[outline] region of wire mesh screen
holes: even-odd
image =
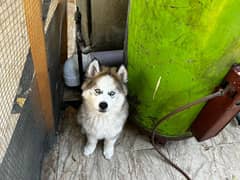
[[[0,143],[0,162],[2,162],[18,120],[20,115],[19,113],[11,113],[13,105],[14,100],[18,89],[18,86],[29,49],[29,45],[25,20],[23,5],[23,0],[8,0],[6,1],[0,1]],[[19,104],[23,105],[25,100],[26,99],[19,99]]]
[[[40,179],[41,164],[42,158],[48,142],[46,137],[47,135],[46,127],[40,105],[38,86],[35,79],[34,70],[27,29],[26,23],[25,12],[26,8],[31,8],[36,7],[34,3],[29,7],[24,7],[24,0],[0,0],[0,180],[31,180]]]
[[[46,131],[41,114],[37,106],[38,102],[36,102],[37,96],[34,89],[26,100],[23,110],[18,121],[7,150],[0,167],[0,180],[36,180],[40,179],[40,171],[42,156],[43,158],[45,137]]]
[[[49,102],[49,104],[53,103],[53,110],[55,126],[57,128],[57,120],[60,116],[60,112],[63,84],[61,78],[61,68],[60,59],[66,56],[61,54],[65,48],[62,44],[64,37],[64,33],[63,29],[65,20],[66,5],[64,0],[0,0],[0,180],[36,180],[40,179],[41,166],[44,153],[54,141],[54,137],[53,126],[51,130],[47,129],[46,111],[42,110],[46,105],[46,101],[43,107],[41,103],[45,94],[42,90],[50,89],[49,98],[52,98],[53,102]],[[42,27],[42,21],[45,21],[44,33],[37,28]],[[49,76],[49,83],[50,87],[46,88],[46,84],[41,82],[47,82]],[[42,7],[43,14],[40,12]],[[46,58],[43,54],[46,52]],[[39,18],[40,14],[44,15]]]

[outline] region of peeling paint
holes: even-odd
[[[155,89],[153,95],[153,100],[154,100],[157,92],[159,88],[162,76],[161,78],[161,75],[158,79],[158,81],[157,81]]]
[[[17,98],[16,103],[22,108],[24,106],[26,99],[27,98]]]

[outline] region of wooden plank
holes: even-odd
[[[64,12],[62,26],[61,42],[61,62],[63,65],[66,60],[68,55],[68,39],[67,35],[68,37],[67,24],[68,24],[67,19],[67,4],[65,0],[62,0],[61,3],[62,7],[63,5]]]
[[[64,95],[63,100],[64,102],[75,101],[80,101],[81,99],[81,95],[80,88],[78,87],[73,88],[65,87],[64,90]]]
[[[50,89],[50,84],[48,71],[47,58],[45,41],[44,36],[44,32],[42,18],[42,1],[40,0],[24,0],[24,5],[25,15],[28,33],[33,61],[36,77],[37,82],[40,96],[41,106],[45,119],[48,130],[50,130],[54,129],[54,120],[52,102],[52,97]]]

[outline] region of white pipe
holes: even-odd
[[[98,59],[101,65],[114,66],[118,66],[122,64],[123,64],[123,50],[115,50],[111,51],[105,51],[93,52],[86,54],[82,54],[83,67],[83,71],[85,71],[88,66],[89,63],[94,59]]]
[[[90,62],[94,59],[98,59],[101,64],[101,65],[114,66],[118,66],[122,64],[123,64],[123,50],[112,50],[114,51],[109,51],[93,52],[86,54],[82,54],[83,71],[85,72]],[[80,86],[79,75],[78,57],[77,54],[75,54],[72,56],[65,62],[64,67],[64,80],[66,85],[70,87]]]

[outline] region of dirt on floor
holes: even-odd
[[[82,152],[85,142],[85,136],[81,134],[79,125],[76,122],[76,109],[70,107],[66,109],[62,129],[58,137],[57,142],[54,147],[45,158],[43,165],[42,175],[42,179],[47,180],[111,180],[156,180],[185,179],[182,175],[163,161],[157,152],[153,148],[148,137],[142,134],[132,125],[127,124],[116,145],[114,157],[110,160],[105,160],[102,151],[102,143],[100,142],[95,152],[89,157],[85,157]],[[184,170],[195,180],[211,180],[240,179],[240,171],[239,167],[240,157],[240,127],[233,121],[216,137],[201,143],[197,142],[194,137],[186,140],[168,142],[161,150],[174,162]]]

